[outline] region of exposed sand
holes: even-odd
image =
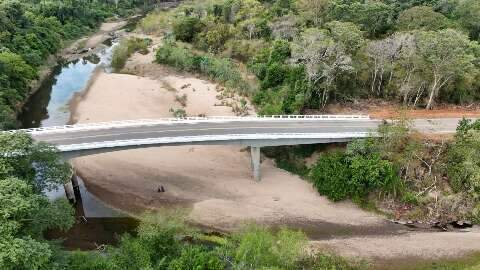
[[[262,163],[262,181],[258,183],[254,182],[251,176],[249,154],[237,146],[183,146],[181,147],[164,147],[104,154],[75,159],[74,165],[83,177],[87,185],[95,194],[97,190],[113,190],[109,196],[97,195],[113,205],[128,211],[139,210],[163,206],[166,202],[183,202],[193,205],[192,220],[203,225],[225,230],[233,228],[242,221],[253,220],[276,224],[283,220],[321,222],[329,222],[352,225],[378,225],[382,223],[382,219],[372,214],[360,210],[350,203],[333,204],[316,193],[310,184],[301,179],[275,167],[269,159]],[[185,109],[189,115],[232,115],[231,107],[212,105],[217,103],[215,85],[199,79],[169,75],[164,78],[164,82],[132,75],[99,73],[86,95],[78,99],[73,119],[80,123],[127,119],[171,117],[170,108],[178,108],[182,106],[175,101],[175,95],[187,93],[187,105]],[[160,193],[155,191],[160,184],[164,186],[168,192]],[[165,89],[165,81],[178,91]],[[191,86],[182,89],[187,83]]]
[[[373,261],[382,260],[391,260],[396,258],[437,259],[446,259],[465,255],[473,252],[477,252],[480,248],[480,231],[477,227],[466,232],[446,232],[424,233],[409,233],[404,235],[375,237],[362,237],[342,238],[329,240],[317,241],[311,242],[314,247],[331,249],[337,254],[348,257],[361,257],[369,259]]]
[[[107,203],[128,212],[136,212],[170,205],[191,206],[190,220],[201,225],[221,230],[231,230],[247,221],[255,221],[267,224],[308,225],[311,230],[322,230],[328,223],[328,229],[335,228],[347,231],[339,234],[343,237],[313,242],[313,247],[333,249],[345,256],[360,256],[368,259],[408,257],[421,256],[425,258],[434,258],[438,256],[461,256],[470,251],[480,250],[480,233],[401,233],[396,226],[387,225],[382,218],[372,213],[364,211],[349,202],[333,203],[318,195],[308,182],[275,167],[271,160],[265,159],[262,164],[262,181],[258,183],[252,180],[248,150],[235,146],[183,146],[179,147],[162,147],[102,154],[75,159],[73,163],[78,172],[82,175],[89,190]],[[216,85],[187,74],[179,75],[160,65],[152,64],[154,52],[144,56],[135,54],[124,69],[131,73],[140,74],[145,77],[122,74],[98,74],[85,95],[77,98],[72,110],[74,120],[80,123],[128,119],[171,117],[170,108],[183,108],[175,99],[176,95],[187,95],[186,111],[188,115],[232,115],[232,108],[218,105]],[[166,188],[166,193],[158,193],[157,189],[161,184]],[[353,231],[360,232],[366,227],[369,237]],[[393,227],[393,235],[384,236]]]

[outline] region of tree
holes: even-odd
[[[186,42],[190,42],[194,40],[195,35],[201,31],[203,27],[203,25],[200,20],[200,19],[193,17],[185,17],[176,22],[173,27],[173,32],[175,36],[176,39],[179,40]]]
[[[74,224],[73,209],[65,199],[52,202],[48,200],[45,196],[35,193],[33,188],[26,181],[11,177],[0,180],[0,269],[46,269],[52,258],[53,254],[50,244],[42,239],[42,234],[45,230],[55,228],[66,230]]]
[[[298,9],[300,13],[307,21],[311,21],[314,25],[318,26],[322,25],[325,19],[329,6],[329,0],[299,0],[297,3]]]
[[[401,12],[397,20],[396,28],[402,31],[420,30],[433,31],[439,30],[447,28],[450,24],[447,18],[442,14],[434,11],[432,7],[424,6],[417,6]]]
[[[34,143],[28,135],[19,133],[20,134],[0,134],[0,269],[52,269],[54,251],[49,243],[43,239],[43,231],[55,228],[65,230],[69,229],[75,222],[73,215],[74,211],[66,199],[51,201],[43,194],[44,189],[55,186],[65,181],[69,171],[56,155],[53,148]]]
[[[394,7],[381,1],[371,1],[349,0],[331,0],[328,13],[332,20],[345,21],[349,21],[361,25],[361,28],[371,37],[377,37],[390,31],[393,25],[394,15]]]
[[[474,51],[478,44],[469,40],[467,36],[455,30],[448,29],[435,32],[420,32],[416,33],[416,48],[418,56],[419,67],[429,85],[428,101],[426,107],[427,109],[431,109],[440,89],[450,83],[456,78],[472,76],[477,72],[474,65],[475,58]]]
[[[412,73],[416,70],[414,65],[410,65],[411,61],[410,60],[415,50],[415,44],[413,35],[409,33],[396,33],[382,40],[374,40],[369,42],[366,47],[366,53],[371,61],[370,67],[372,76],[371,83],[371,93],[380,96],[385,94],[384,91],[387,86],[392,83],[396,69],[402,65],[403,65],[403,69],[398,73],[404,73],[401,79],[401,83],[400,89],[412,81]]]
[[[353,72],[352,60],[341,44],[335,42],[326,30],[321,30],[314,28],[309,28],[302,33],[301,37],[294,41],[292,45],[292,60],[296,63],[305,65],[306,71],[309,79],[317,88],[321,109],[326,105],[331,91],[336,89],[336,80],[343,75]]]
[[[455,12],[455,15],[462,26],[469,31],[471,37],[478,40],[480,37],[480,22],[478,19],[480,16],[480,2],[476,0],[460,0]]]
[[[362,31],[360,30],[358,26],[350,22],[345,22],[333,21],[326,24],[326,28],[329,29],[331,35],[335,41],[341,43],[344,47],[345,51],[353,56],[364,44],[364,40]]]
[[[68,181],[71,173],[69,165],[62,160],[53,146],[43,143],[36,143],[28,134],[22,133],[2,133],[0,136],[0,179],[11,176],[21,179],[25,181],[32,186],[35,192],[40,193],[46,190],[50,190]]]
[[[276,19],[269,23],[269,27],[272,33],[272,36],[276,39],[292,40],[294,38],[298,35],[299,31],[299,20],[295,17],[297,16],[290,15],[286,15]]]

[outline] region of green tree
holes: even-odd
[[[62,165],[53,148],[33,142],[31,138],[25,134],[4,134],[0,135],[0,261],[0,269],[52,269],[55,259],[55,252],[50,243],[43,239],[43,234],[46,230],[55,228],[63,230],[69,229],[75,222],[73,215],[74,211],[66,199],[51,201],[42,193],[47,187],[52,187],[64,182],[69,171],[67,166]]]
[[[333,21],[326,24],[326,28],[329,29],[331,35],[335,41],[340,43],[343,45],[346,52],[352,55],[356,54],[359,49],[363,46],[365,42],[362,31],[360,30],[358,26],[350,22],[345,22]]]
[[[405,31],[417,30],[434,31],[439,30],[447,28],[450,24],[447,18],[442,14],[434,11],[432,7],[424,6],[417,6],[401,12],[397,20],[396,26],[398,30]]]
[[[201,23],[200,19],[193,17],[185,17],[180,19],[174,24],[173,28],[173,32],[174,34],[176,39],[182,41],[186,42],[190,42],[194,40],[195,35],[199,33],[203,28],[205,26]]]
[[[480,22],[478,19],[480,16],[480,2],[475,0],[460,0],[455,11],[455,15],[460,23],[465,29],[469,31],[471,37],[478,40],[480,37]]]
[[[474,64],[476,58],[475,51],[478,47],[478,44],[469,40],[467,36],[455,30],[447,29],[436,32],[418,32],[416,35],[417,51],[419,67],[429,85],[428,94],[428,100],[426,108],[431,109],[440,89],[451,83],[454,79],[474,76],[477,71]]]

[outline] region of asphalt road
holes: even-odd
[[[381,121],[365,120],[301,120],[295,120],[281,121],[275,120],[249,121],[209,122],[187,123],[175,123],[132,127],[123,127],[93,130],[72,130],[64,133],[60,132],[38,133],[32,135],[36,140],[50,143],[56,145],[66,145],[123,140],[132,140],[153,138],[191,136],[216,135],[247,134],[290,133],[331,133],[354,132],[367,132],[374,131]]]
[[[264,119],[252,121],[233,121],[188,123],[174,122],[167,124],[160,124],[140,126],[117,127],[88,130],[70,130],[67,132],[43,132],[32,134],[36,140],[50,143],[58,146],[63,145],[68,145],[125,140],[136,140],[141,139],[192,136],[214,135],[251,134],[264,134],[321,133],[326,134],[330,133],[357,132],[373,132],[382,121],[376,120],[305,120],[301,119],[291,120],[277,120]],[[413,127],[418,130],[425,133],[454,133],[460,118],[445,118],[443,119],[418,119],[413,121]]]

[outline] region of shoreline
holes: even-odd
[[[20,115],[24,107],[32,96],[37,93],[47,78],[52,75],[54,68],[62,62],[71,62],[90,55],[97,52],[101,49],[100,46],[104,41],[111,38],[110,34],[116,32],[126,25],[130,19],[135,18],[135,16],[118,20],[111,22],[104,22],[99,25],[98,29],[85,36],[72,41],[66,41],[70,44],[60,50],[56,54],[50,55],[47,59],[45,64],[39,67],[38,74],[39,72],[38,78],[30,82],[30,90],[26,99],[17,105],[16,116]],[[94,48],[85,53],[71,53],[75,50],[85,49],[86,45],[81,48],[74,48],[83,41],[87,42],[92,39],[96,39],[89,44]],[[105,24],[111,27],[106,28]]]
[[[466,254],[480,250],[480,232],[477,228],[466,232],[440,232],[412,231],[405,227],[388,223],[385,218],[363,210],[349,202],[332,203],[318,194],[311,184],[296,176],[276,167],[271,159],[262,159],[262,182],[254,182],[251,178],[248,153],[238,146],[192,146],[169,146],[101,154],[75,159],[72,163],[83,179],[88,190],[113,208],[136,210],[149,210],[172,206],[181,201],[190,211],[188,221],[202,228],[223,232],[231,232],[246,222],[255,222],[276,228],[285,225],[304,230],[313,237],[311,244],[314,249],[330,250],[347,257],[360,257],[375,263],[416,257],[422,262],[437,258],[439,253],[449,258],[464,258]],[[154,50],[147,55],[134,54],[127,62],[125,69],[139,75],[97,73],[91,80],[88,87],[70,104],[71,121],[82,123],[171,116],[170,108],[184,108],[188,114],[225,115],[234,114],[229,106],[217,106],[219,93],[216,84],[194,77],[190,74],[173,72],[167,68],[153,63]],[[187,95],[186,104],[182,107],[176,100],[176,96]],[[156,191],[159,185],[165,186],[166,192],[161,194]]]

